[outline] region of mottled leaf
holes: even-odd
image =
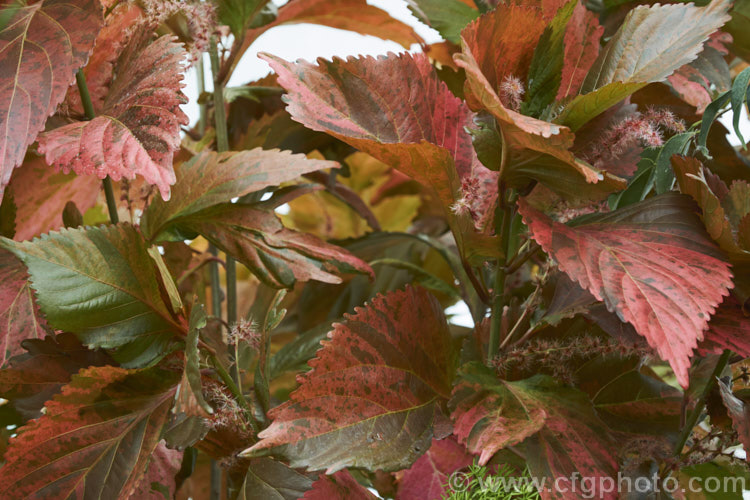
[[[321,475],[319,479],[313,483],[312,488],[305,494],[303,498],[309,500],[330,500],[334,499],[359,500],[375,500],[379,498],[357,482],[347,470],[342,470],[330,475]]]
[[[95,0],[45,0],[28,4],[5,1],[0,8],[3,24],[0,28],[0,74],[4,75],[0,92],[0,192],[9,182],[13,168],[22,162],[27,148],[43,128],[47,119],[64,99],[68,86],[73,83],[75,73],[87,60],[102,22],[101,5]]]
[[[150,239],[155,239],[176,219],[187,216],[209,207],[222,203],[226,203],[235,198],[292,180],[306,173],[328,168],[337,168],[338,164],[330,161],[310,160],[303,156],[275,150],[267,151],[257,148],[249,151],[216,153],[208,151],[200,154],[179,166],[177,172],[179,181],[173,190],[174,197],[170,201],[154,200],[143,215],[142,224],[144,234]]]
[[[0,366],[4,365],[6,360],[12,356],[22,353],[21,340],[33,338],[40,338],[44,336],[46,322],[42,316],[36,303],[29,285],[27,272],[23,264],[11,253],[5,250],[0,250],[0,274],[2,278],[0,285]]]
[[[692,4],[678,4],[639,6],[630,11],[617,32],[604,47],[591,67],[581,88],[582,94],[567,105],[556,121],[576,130],[585,123],[621,100],[652,82],[663,81],[680,67],[694,60],[703,49],[704,41],[729,20],[728,10],[732,4],[731,0],[715,0],[705,7],[697,7]]]
[[[617,462],[610,435],[595,413],[592,405],[585,393],[573,388],[562,386],[548,376],[538,375],[531,378],[512,382],[498,379],[492,370],[478,363],[472,363],[461,368],[461,380],[454,389],[450,404],[455,425],[454,432],[470,451],[481,452],[480,464],[486,463],[498,450],[523,442],[526,447],[526,455],[532,476],[549,478],[569,477],[574,471],[584,476],[599,478],[616,476]],[[555,491],[542,491],[542,499],[555,498]],[[600,492],[603,498],[616,498],[612,493]]]
[[[518,76],[520,69],[528,66],[525,53],[529,51],[528,60],[540,35],[533,35],[539,14],[536,10],[513,6],[509,7],[501,5],[498,9],[481,17],[466,28],[462,34],[464,40],[463,53],[455,56],[456,63],[466,71],[466,92],[473,107],[487,109],[498,121],[506,144],[514,155],[527,154],[509,163],[508,170],[502,175],[513,184],[523,187],[536,178],[552,189],[563,192],[586,192],[592,188],[588,185],[605,181],[598,188],[608,192],[626,186],[623,180],[603,174],[584,161],[576,158],[569,150],[573,145],[574,136],[568,128],[521,114],[508,108],[496,91],[507,76]],[[554,167],[550,169],[550,160],[554,161]],[[487,39],[493,40],[494,45],[488,44]]]
[[[319,58],[317,66],[301,60],[293,64],[263,53],[263,57],[279,75],[278,81],[287,91],[287,110],[295,120],[316,131],[325,132],[397,169],[433,190],[443,205],[462,254],[497,255],[498,245],[486,234],[475,233],[475,221],[468,214],[451,212],[448,208],[459,198],[462,181],[479,185],[483,200],[492,200],[496,193],[496,176],[479,162],[465,127],[470,126],[473,114],[460,99],[456,98],[438,77],[425,54],[408,54],[340,59],[329,61]],[[482,221],[492,220],[493,210],[485,211]]]
[[[440,440],[433,439],[430,449],[403,473],[400,480],[396,497],[397,500],[410,500],[419,498],[432,499],[442,499],[447,492],[446,487],[450,476],[453,472],[473,464],[473,458],[462,445],[458,444],[454,436]]]
[[[367,305],[335,326],[315,359],[310,362],[312,370],[299,376],[300,387],[292,393],[289,400],[270,411],[271,425],[259,434],[261,441],[245,452],[253,454],[266,450],[286,456],[292,466],[333,472],[348,466],[376,469],[392,470],[407,467],[429,448],[433,433],[433,424],[439,401],[449,396],[457,356],[440,304],[424,289],[407,287],[405,291],[396,291],[376,297]]]
[[[127,224],[81,229],[66,229],[48,234],[29,242],[16,242],[4,239],[1,244],[21,259],[27,267],[39,307],[52,327],[76,333],[85,344],[95,347],[118,348],[112,355],[125,366],[137,366],[147,364],[165,355],[174,332],[182,332],[184,328],[171,312],[161,293],[156,269],[148,255],[146,242],[138,230]]]
[[[556,98],[558,100],[577,95],[590,68],[598,56],[599,50],[599,45],[604,29],[598,22],[598,16],[586,8],[583,2],[579,2],[575,8],[564,37],[564,61],[562,69],[561,83]]]
[[[601,301],[623,321],[631,323],[672,367],[680,384],[687,387],[689,362],[692,351],[703,337],[710,316],[732,286],[729,265],[705,232],[702,223],[695,213],[692,199],[671,192],[586,221],[574,227],[555,222],[531,207],[523,200],[519,200],[519,208],[534,240],[557,262],[560,269]]]
[[[313,484],[313,479],[279,462],[266,458],[257,458],[250,461],[242,486],[236,500],[296,500],[303,497]],[[327,497],[331,500],[336,497]]]
[[[158,369],[137,372],[114,367],[96,367],[83,370],[51,401],[47,403],[45,415],[19,428],[17,437],[11,439],[5,458],[6,462],[0,470],[0,478],[5,490],[20,498],[128,498],[134,491],[146,470],[149,459],[159,443],[161,429],[167,417],[175,392],[178,374]]]
[[[103,351],[90,349],[85,346],[71,333],[62,333],[55,336],[48,336],[43,340],[37,339],[23,341],[23,348],[27,351],[10,359],[9,366],[0,371],[0,397],[9,400],[11,405],[22,415],[29,419],[38,418],[43,407],[79,370],[93,366],[101,366],[114,363]]]
[[[734,430],[738,433],[739,440],[744,447],[750,447],[750,407],[747,406],[746,402],[738,398],[732,393],[730,385],[720,379],[718,382],[721,397],[732,421]]]
[[[175,497],[176,489],[175,477],[182,464],[183,452],[167,448],[165,442],[161,440],[158,444],[151,457],[145,474],[139,482],[135,490],[130,497],[133,500],[168,500]]]
[[[181,45],[174,42],[173,36],[164,36],[151,43],[149,30],[142,30],[133,36],[116,64],[114,78],[101,108],[93,120],[72,123],[39,135],[39,151],[44,154],[47,162],[67,172],[72,170],[79,174],[96,174],[100,179],[109,175],[114,181],[123,178],[134,179],[137,173],[147,182],[158,187],[164,200],[170,198],[170,186],[176,182],[172,165],[173,155],[180,144],[180,126],[188,123],[188,118],[179,108],[187,101],[181,91],[183,75],[182,62],[186,54]]]

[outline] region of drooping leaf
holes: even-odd
[[[278,288],[292,287],[297,280],[302,281],[315,280],[330,283],[341,283],[340,273],[358,273],[374,275],[369,265],[342,248],[325,242],[309,234],[288,229],[283,226],[274,212],[262,210],[241,204],[221,204],[174,221],[175,226],[181,230],[186,229],[201,234],[217,246],[250,268],[257,277],[270,286]]]
[[[419,498],[439,499],[444,497],[447,492],[445,487],[452,473],[472,464],[473,458],[462,445],[458,444],[455,437],[451,436],[441,440],[433,439],[430,449],[412,465],[412,467],[405,471],[399,482],[398,490],[396,496],[396,500],[409,500]]]
[[[206,312],[202,304],[195,303],[191,311],[188,333],[186,338],[185,355],[185,375],[190,389],[198,405],[209,414],[213,413],[213,409],[208,404],[203,396],[200,369],[200,364],[198,344],[200,331],[206,326],[207,322]],[[183,387],[183,390],[188,390],[188,387]]]
[[[6,491],[12,491],[15,496],[25,498],[128,498],[134,491],[146,470],[149,459],[159,443],[161,429],[168,415],[179,375],[156,368],[143,371],[131,371],[109,366],[84,369],[48,404],[44,415],[19,429],[17,437],[13,438],[5,455],[6,462],[0,470],[0,479]]]
[[[21,340],[33,338],[42,338],[46,332],[45,328],[46,322],[42,316],[36,303],[29,285],[27,272],[23,264],[11,253],[5,250],[0,250],[0,275],[2,279],[0,286],[0,366],[4,365],[7,359],[14,355],[22,353]]]
[[[535,178],[552,189],[563,193],[586,192],[596,188],[606,192],[625,187],[625,181],[616,177],[603,174],[584,161],[576,158],[569,150],[573,145],[574,136],[568,128],[518,113],[504,104],[497,92],[505,77],[525,75],[531,55],[540,35],[536,34],[539,12],[535,9],[501,5],[494,11],[484,15],[468,26],[463,33],[463,53],[454,56],[457,65],[466,70],[465,90],[473,107],[487,109],[497,120],[510,154],[521,156],[510,163],[503,175],[513,186],[524,187]]]
[[[676,436],[680,427],[680,418],[683,396],[680,391],[655,377],[642,363],[639,356],[620,357],[608,356],[595,358],[575,370],[575,378],[580,381],[580,388],[588,393],[599,416],[611,429],[622,432],[660,437],[667,435]]]
[[[327,0],[292,0],[279,8],[277,17],[273,22],[248,32],[240,49],[240,53],[244,53],[260,35],[277,26],[307,23],[356,32],[362,35],[369,35],[385,40],[392,40],[408,50],[413,44],[420,44],[424,42],[409,25],[391,17],[386,11],[369,4],[364,0],[338,0],[334,2]],[[238,57],[233,63],[230,70],[240,61]]]
[[[362,500],[375,500],[380,497],[376,496],[356,481],[349,471],[345,470],[341,470],[331,475],[321,475],[318,480],[314,482],[311,489],[305,494],[303,498],[309,500],[329,500],[333,499]]]
[[[317,66],[304,61],[293,64],[267,54],[261,54],[279,76],[278,81],[287,91],[287,110],[295,120],[316,131],[326,132],[411,177],[434,191],[441,202],[463,254],[490,255],[496,256],[498,247],[486,233],[476,234],[474,220],[467,214],[456,214],[447,209],[458,199],[462,181],[480,183],[482,191],[489,190],[482,199],[492,199],[492,187],[496,196],[494,175],[479,162],[465,127],[470,126],[473,114],[460,99],[456,98],[437,76],[425,54],[390,55],[376,59],[369,57],[326,60],[319,58]],[[491,221],[492,211],[486,214]]]
[[[519,209],[529,227],[533,239],[557,262],[560,269],[601,301],[623,321],[631,323],[672,367],[680,384],[687,387],[689,359],[708,324],[708,319],[732,285],[729,265],[707,235],[690,199],[684,195],[668,193],[595,218],[574,227],[555,222],[531,207],[523,200],[519,201]]]
[[[446,40],[455,44],[460,44],[460,34],[464,27],[480,15],[479,11],[461,0],[407,0],[410,10],[416,17],[436,30]]]
[[[161,440],[156,447],[149,461],[146,472],[139,482],[134,492],[130,497],[133,500],[168,500],[175,497],[176,489],[175,477],[182,464],[183,452],[167,448],[165,442]]]
[[[598,56],[599,50],[599,42],[605,29],[598,23],[598,16],[586,8],[583,2],[579,2],[575,7],[564,37],[564,61],[562,70],[561,83],[555,100],[561,100],[567,97],[572,97],[577,95],[590,68]]]
[[[454,389],[450,404],[455,425],[454,432],[470,451],[480,452],[480,464],[486,463],[498,450],[523,442],[526,447],[526,456],[532,476],[549,478],[568,477],[576,471],[583,475],[599,478],[616,476],[617,462],[612,449],[612,440],[606,428],[596,415],[587,395],[576,389],[560,385],[548,376],[540,375],[514,382],[499,380],[490,369],[478,363],[472,363],[463,367],[460,373],[461,381]],[[542,491],[542,498],[554,498],[552,491]],[[603,498],[615,498],[612,493],[600,492]]]
[[[698,204],[702,211],[702,219],[711,238],[718,243],[720,247],[731,254],[740,251],[736,243],[725,211],[720,200],[709,186],[709,182],[706,177],[707,172],[698,159],[682,156],[673,156],[672,164],[681,192],[690,195]]]
[[[14,242],[4,238],[2,245],[21,259],[27,267],[39,306],[51,327],[76,333],[83,343],[93,347],[118,348],[113,356],[125,366],[140,366],[153,362],[166,354],[172,335],[185,329],[173,315],[162,297],[156,269],[148,255],[147,243],[137,229],[126,224],[80,229],[66,229],[48,234],[29,242]]]
[[[9,182],[13,168],[22,162],[27,148],[35,139],[38,133],[43,130],[46,120],[63,100],[69,85],[73,83],[75,73],[87,60],[102,22],[101,5],[95,0],[75,0],[70,2],[59,0],[44,0],[32,3],[3,2],[0,11],[3,23],[0,27],[0,74],[4,75],[0,94],[0,193]]]
[[[136,174],[143,176],[145,181],[158,187],[163,198],[169,199],[171,186],[176,180],[172,165],[173,155],[180,143],[180,126],[188,123],[187,117],[179,108],[187,101],[181,91],[182,67],[185,51],[171,36],[164,36],[151,43],[149,30],[142,30],[133,36],[114,68],[116,74],[101,108],[93,120],[69,124],[39,135],[39,151],[44,154],[47,162],[67,172],[72,170],[79,174],[95,174],[102,179],[108,175],[114,180],[135,178]]]
[[[6,399],[20,414],[29,419],[38,418],[45,403],[61,390],[79,370],[93,366],[103,366],[114,362],[102,350],[92,350],[83,345],[72,333],[62,333],[55,336],[47,336],[44,340],[40,339],[27,340],[22,343],[27,352],[10,358],[9,366],[0,371],[0,397]]]
[[[626,97],[652,82],[663,81],[677,69],[694,60],[703,49],[703,44],[709,36],[729,20],[728,10],[732,2],[728,0],[715,0],[705,7],[697,7],[692,4],[678,4],[639,6],[630,11],[620,28],[605,46],[590,69],[581,89],[582,94],[567,105],[556,121],[576,130],[588,121]]]
[[[270,411],[271,425],[259,434],[261,440],[247,451],[253,454],[268,450],[285,456],[293,467],[306,467],[313,470],[326,469],[330,473],[349,466],[389,470],[405,468],[429,448],[433,433],[433,424],[439,401],[449,396],[456,359],[456,355],[441,305],[424,289],[407,287],[406,291],[395,291],[378,297],[336,326],[315,359],[310,362],[312,370],[299,377],[300,387],[292,393],[288,401]]]
[[[719,380],[718,383],[721,397],[732,421],[734,430],[738,433],[739,440],[745,448],[750,446],[750,407],[747,406],[746,402],[738,398],[732,393],[731,388],[726,382]]]
[[[176,219],[190,215],[209,207],[230,201],[235,198],[292,180],[306,173],[328,168],[338,168],[338,163],[320,160],[310,160],[303,156],[275,150],[267,151],[257,148],[249,151],[219,153],[206,151],[179,166],[178,173],[179,181],[173,191],[174,197],[168,201],[154,200],[143,215],[142,224],[144,234],[153,241]]]
[[[250,461],[247,472],[238,496],[236,500],[296,500],[303,497],[313,485],[313,479],[300,473],[280,462],[267,458],[257,458]],[[330,500],[336,497],[329,497]]]

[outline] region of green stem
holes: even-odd
[[[216,151],[221,152],[229,150],[227,126],[226,121],[226,113],[223,92],[224,87],[221,81],[214,76],[214,84],[213,97],[215,125],[216,139]],[[210,39],[209,53],[211,64],[212,75],[217,75],[220,70],[220,64],[217,45],[215,36]]]
[[[201,96],[205,91],[205,72],[203,58],[203,53],[197,62],[196,66],[197,72],[198,95]],[[199,104],[199,113],[198,130],[201,137],[203,137],[205,133],[207,124],[207,107],[205,102]]]
[[[210,264],[209,269],[211,292],[212,315],[218,318],[221,318],[221,302],[222,302],[218,259],[214,259]],[[216,248],[212,243],[209,247],[209,252],[215,257],[219,254]]]
[[[84,75],[83,70],[79,70],[76,74],[76,81],[78,89],[85,115],[88,120],[92,120],[96,117],[93,105]],[[119,217],[117,211],[117,204],[114,195],[111,179],[107,176],[103,181],[103,185],[109,213],[110,221],[114,224],[119,223]]]
[[[727,366],[731,352],[730,350],[724,350],[718,361],[712,374],[705,385],[695,406],[692,411],[688,416],[684,426],[674,449],[674,455],[679,456],[692,433],[693,429],[697,423],[705,405],[707,397],[712,389],[715,382]]]
[[[214,354],[209,354],[213,363],[216,372],[230,391],[237,401],[241,408],[245,411],[254,432],[257,433],[259,429],[259,425],[255,419],[251,408],[244,396],[228,372],[224,368]]]
[[[508,257],[506,252],[511,220],[513,215],[510,206],[505,203],[504,197],[504,193],[500,192],[500,205],[495,218],[501,218],[500,224],[496,226],[496,233],[500,239],[500,245],[502,249],[502,256],[497,260],[493,290],[491,309],[491,318],[489,340],[487,354],[487,363],[490,364],[496,355],[500,345],[500,333],[504,303],[505,284],[506,274],[505,268],[507,257]]]

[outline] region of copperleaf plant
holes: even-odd
[[[527,480],[512,498],[639,498],[629,485],[648,483],[655,498],[676,498],[699,477],[749,477],[740,448],[749,445],[750,319],[750,159],[744,144],[733,146],[718,118],[726,112],[741,143],[741,112],[750,95],[750,20],[746,2],[726,0],[647,2],[635,0],[406,0],[414,22],[409,25],[363,0],[292,0],[280,6],[266,0],[153,1],[3,0],[0,11],[0,498],[405,499],[476,498],[497,478]],[[280,25],[311,23],[392,40],[409,52],[292,62],[270,53],[259,54],[274,73],[240,87],[226,85],[259,36]],[[195,126],[182,111],[184,76],[190,65],[213,78],[213,91],[201,94]],[[426,23],[444,39],[428,46],[411,24]],[[737,482],[724,487],[721,498],[742,498]],[[458,303],[469,311],[460,322],[451,313]]]

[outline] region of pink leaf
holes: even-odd
[[[175,477],[182,464],[183,452],[167,448],[163,439],[158,444],[151,457],[145,475],[142,477],[135,490],[129,497],[133,500],[162,500],[166,498],[174,498],[176,487]]]
[[[439,440],[433,439],[430,449],[411,466],[408,470],[404,471],[401,477],[396,498],[398,500],[435,499],[442,499],[447,492],[445,487],[451,474],[456,471],[472,464],[473,458],[462,445],[458,444],[455,437],[451,436],[445,439]]]
[[[0,253],[0,272],[3,278],[0,288],[0,367],[10,357],[24,352],[20,342],[29,338],[42,338],[46,332],[44,326],[46,322],[43,318],[35,302],[33,293],[29,285],[26,268],[14,255],[2,249]]]
[[[312,488],[306,492],[303,498],[309,500],[374,500],[378,498],[355,480],[347,470],[341,470],[332,475],[321,475],[319,479],[313,483]]]
[[[149,183],[158,187],[164,200],[170,197],[170,185],[176,181],[172,165],[173,154],[180,145],[180,125],[188,124],[188,119],[178,107],[187,101],[181,91],[182,67],[185,51],[168,36],[164,36],[149,44],[149,33],[142,32],[136,35],[119,59],[116,69],[117,76],[112,83],[99,115],[92,120],[70,124],[39,135],[39,151],[45,154],[47,162],[67,171],[72,170],[79,174],[96,174],[100,179],[109,176],[115,181],[124,177],[131,179],[138,173]]]
[[[553,221],[527,204],[523,199],[519,200],[519,210],[528,226],[532,237],[558,264],[559,268],[619,316],[621,320],[631,323],[672,367],[681,385],[687,387],[691,354],[707,327],[709,318],[733,284],[728,263],[707,235],[690,199],[680,194],[665,194],[605,215],[594,221],[571,227]]]
[[[3,24],[0,30],[0,72],[3,76],[3,84],[0,88],[0,192],[8,184],[13,168],[22,162],[27,148],[43,128],[47,119],[62,101],[70,84],[74,81],[74,74],[87,60],[102,21],[101,7],[96,0],[44,0],[34,3],[18,3],[6,1],[0,8]]]

